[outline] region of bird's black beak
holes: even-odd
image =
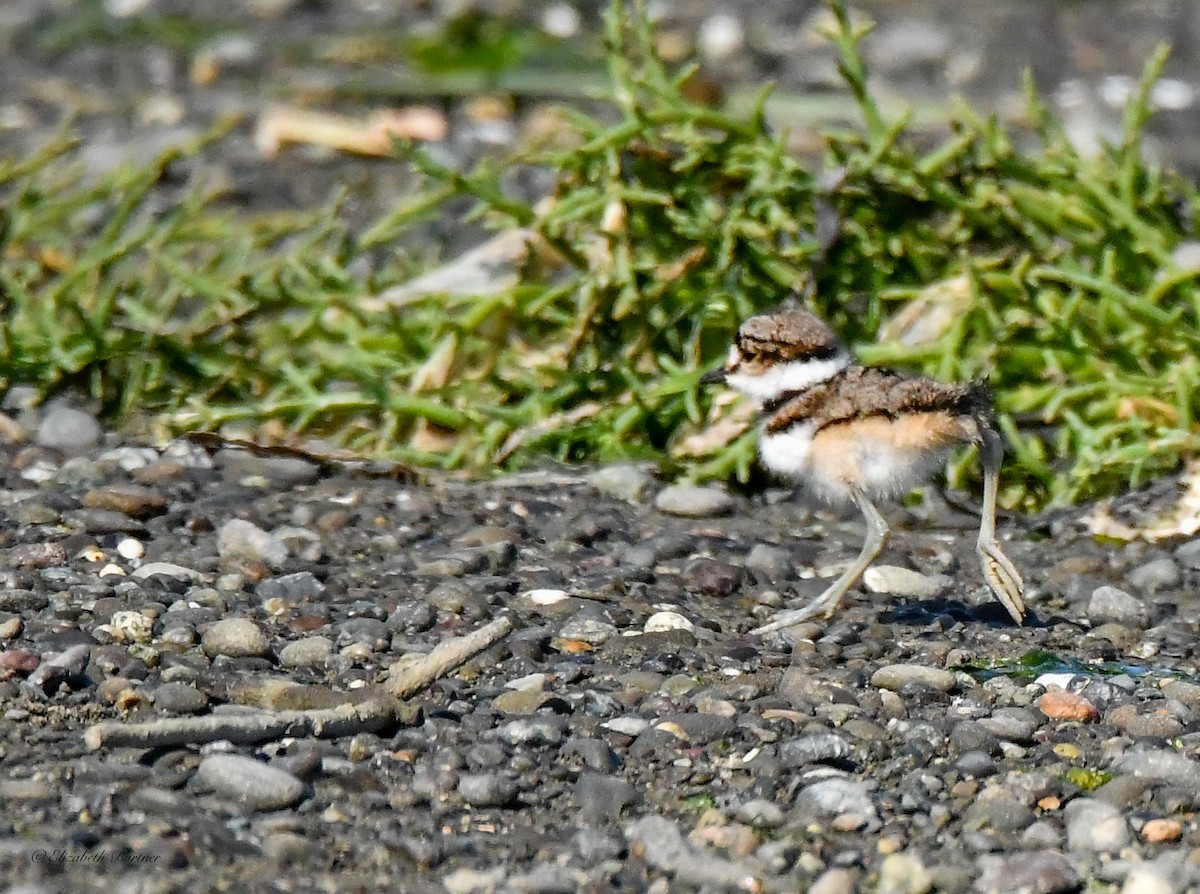
[[[701,384],[721,384],[726,381],[727,371],[723,368],[717,368],[704,374],[699,380]]]

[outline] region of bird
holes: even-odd
[[[700,377],[703,384],[724,384],[761,403],[758,455],[763,467],[779,477],[810,486],[827,504],[856,505],[867,523],[866,540],[856,560],[818,597],[802,608],[782,612],[752,632],[758,635],[781,630],[818,616],[832,617],[847,592],[885,548],[890,529],[875,504],[895,499],[930,480],[954,447],[977,445],[983,474],[983,501],[976,549],[988,588],[1019,626],[1025,621],[1024,582],[996,539],[995,518],[1003,442],[995,427],[992,397],[984,383],[955,384],[858,363],[827,322],[805,309],[787,308],[748,318],[737,330],[725,364]]]

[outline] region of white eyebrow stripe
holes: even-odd
[[[731,372],[726,377],[727,384],[749,396],[762,401],[768,401],[787,393],[804,390],[815,385],[828,381],[848,366],[850,361],[848,353],[840,352],[833,357],[822,360],[797,360],[776,364],[760,375],[752,375],[742,372]]]

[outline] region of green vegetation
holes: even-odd
[[[984,661],[955,668],[967,673],[980,682],[999,676],[1005,676],[1030,683],[1045,674],[1056,673],[1072,673],[1085,676],[1098,675],[1109,676],[1125,674],[1136,678],[1157,673],[1155,668],[1129,663],[1108,661],[1100,662],[1085,662],[1045,650],[1035,649],[1027,652],[1014,661],[995,662]],[[1171,676],[1178,676],[1172,671]]]
[[[990,378],[1010,445],[1004,502],[1027,509],[1112,492],[1195,456],[1200,300],[1196,269],[1175,263],[1175,249],[1193,236],[1196,190],[1143,160],[1140,142],[1150,86],[1166,56],[1151,59],[1120,143],[1089,159],[1076,152],[1030,90],[1031,136],[1022,147],[996,122],[959,107],[941,145],[920,150],[908,136],[906,119],[888,120],[871,96],[854,26],[840,0],[829,0],[843,75],[856,100],[861,125],[826,135],[824,158],[815,166],[792,156],[756,109],[740,117],[687,101],[681,89],[689,74],[661,63],[646,19],[614,1],[606,17],[613,112],[600,119],[571,111],[557,148],[530,148],[519,161],[556,170],[559,184],[550,200],[528,208],[501,189],[506,165],[492,162],[467,173],[445,170],[412,148],[405,153],[428,178],[428,191],[359,234],[346,231],[333,207],[304,219],[239,220],[197,186],[165,209],[159,188],[174,159],[87,184],[73,173],[65,145],[32,159],[0,163],[4,231],[0,235],[0,388],[29,383],[46,395],[68,386],[85,387],[117,418],[146,420],[162,431],[272,422],[362,451],[481,471],[550,456],[569,461],[647,456],[699,477],[746,477],[754,452],[753,433],[701,446],[699,457],[682,457],[680,440],[723,412],[697,378],[720,360],[739,321],[799,290],[874,362],[902,363],[948,379]],[[427,294],[393,305],[362,300],[412,275],[401,263],[379,268],[364,282],[359,261],[464,194],[478,203],[474,215],[498,231],[528,230],[533,252],[518,282],[483,294]],[[874,342],[900,308],[920,310],[926,337]],[[501,40],[497,66],[512,56]]]
[[[1060,777],[1063,781],[1070,783],[1086,794],[1099,788],[1112,779],[1113,774],[1110,772],[1078,767],[1067,769]]]

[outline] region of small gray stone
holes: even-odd
[[[660,491],[655,500],[655,507],[660,511],[667,514],[691,518],[703,518],[724,515],[732,512],[736,504],[734,498],[724,491],[716,488],[681,484],[668,487]]]
[[[801,767],[813,763],[845,760],[853,754],[852,746],[842,736],[832,733],[816,733],[785,741],[780,746],[780,758],[787,767]]]
[[[635,503],[645,502],[646,497],[654,490],[655,482],[650,470],[645,467],[631,464],[617,464],[597,470],[588,476],[588,483],[603,495]]]
[[[602,826],[617,820],[624,809],[640,800],[640,794],[635,787],[620,777],[591,772],[580,773],[574,788],[574,799],[582,822],[588,825]]]
[[[616,626],[608,622],[600,620],[590,614],[580,613],[568,620],[559,630],[558,637],[563,640],[578,640],[594,645],[601,645],[618,632]]]
[[[204,632],[202,638],[202,650],[210,657],[221,655],[229,657],[261,657],[268,654],[270,647],[266,636],[256,623],[248,619],[235,617],[223,619],[212,624]]]
[[[774,802],[759,797],[748,801],[738,807],[735,814],[737,819],[756,828],[777,828],[783,825],[785,818],[783,810]]]
[[[790,554],[781,548],[767,544],[759,544],[754,546],[744,562],[744,568],[772,582],[786,581],[795,575],[795,568]]]
[[[963,818],[964,828],[970,831],[990,830],[1000,833],[1013,833],[1024,829],[1036,819],[1032,809],[1012,796],[1002,792],[992,795],[990,790],[986,790],[990,796],[977,798],[966,811]]]
[[[156,708],[168,712],[182,714],[196,713],[205,710],[208,706],[209,700],[207,695],[189,684],[176,682],[162,684],[153,692],[153,702]]]
[[[536,716],[532,718],[516,720],[507,723],[497,729],[497,734],[501,740],[511,745],[556,745],[564,740],[566,729],[566,721],[559,717],[546,717]]]
[[[1002,740],[1020,743],[1033,742],[1033,735],[1041,723],[1039,718],[1027,709],[1015,707],[1002,707],[994,710],[991,715],[980,719],[977,724]]]
[[[946,575],[928,575],[898,566],[878,565],[867,569],[863,576],[863,583],[870,592],[922,599],[934,598],[947,589],[951,581]]]
[[[1131,776],[1156,782],[1165,782],[1185,786],[1193,791],[1200,790],[1200,763],[1176,751],[1168,749],[1143,751],[1129,751],[1116,760],[1114,768],[1117,772]]]
[[[41,569],[66,565],[68,561],[66,549],[60,542],[46,542],[19,544],[12,547],[8,552],[8,565],[13,568],[22,569]]]
[[[625,848],[623,842],[614,836],[598,829],[585,827],[579,829],[575,834],[572,840],[574,848],[585,865],[592,865],[619,857]]]
[[[954,765],[963,775],[978,778],[984,778],[995,774],[997,768],[990,754],[983,750],[971,750],[963,753],[955,760]]]
[[[955,674],[946,670],[918,665],[894,664],[879,668],[872,676],[871,685],[877,688],[898,691],[911,682],[943,692],[949,692],[959,684]]]
[[[643,846],[646,863],[654,867],[671,872],[679,867],[682,862],[690,858],[691,854],[683,835],[677,824],[665,817],[651,814],[640,818],[625,829],[626,840],[633,844],[637,844]]]
[[[282,598],[297,602],[318,600],[325,594],[326,586],[310,572],[305,571],[262,580],[256,588],[256,594],[260,599],[275,598]]]
[[[1195,538],[1180,545],[1175,552],[1175,557],[1177,561],[1187,568],[1194,569],[1200,569],[1200,538]]]
[[[460,776],[457,790],[460,796],[469,804],[476,807],[503,807],[511,805],[516,801],[518,790],[516,781],[497,773],[473,773]]]
[[[283,667],[294,668],[313,667],[318,668],[324,667],[327,660],[333,651],[333,643],[329,638],[322,636],[311,636],[290,642],[279,651],[279,662]]]
[[[1143,629],[1149,625],[1149,611],[1142,602],[1126,592],[1111,586],[1101,586],[1094,590],[1087,606],[1087,617],[1095,625],[1111,622]]]
[[[1009,894],[1013,892],[1026,892],[1030,894],[1072,894],[1080,889],[1081,883],[1078,873],[1065,855],[1052,850],[1013,853],[1003,858],[988,858],[980,861],[985,870],[980,872],[974,888],[981,894]]]
[[[305,783],[290,773],[244,756],[232,754],[215,754],[207,756],[201,761],[197,773],[199,780],[218,793],[253,809],[262,811],[277,810],[293,806],[301,800],[305,792]]]
[[[830,817],[849,813],[868,818],[876,817],[876,809],[868,787],[866,783],[844,778],[831,778],[816,782],[801,790],[797,798],[797,805],[825,817]]]
[[[86,450],[99,442],[101,435],[101,430],[97,421],[91,414],[61,403],[56,403],[49,407],[37,429],[35,442],[40,446],[67,452]]]
[[[1093,798],[1079,798],[1066,805],[1066,827],[1068,850],[1115,853],[1128,844],[1131,836],[1128,824],[1122,812],[1107,802]]]
[[[271,567],[280,567],[285,563],[288,557],[287,547],[282,541],[250,521],[234,518],[222,525],[217,534],[217,549],[221,558],[262,562]]]
[[[1142,592],[1151,594],[1163,590],[1175,588],[1182,583],[1182,573],[1178,563],[1170,557],[1162,557],[1146,563],[1128,572],[1126,578],[1130,585]]]

